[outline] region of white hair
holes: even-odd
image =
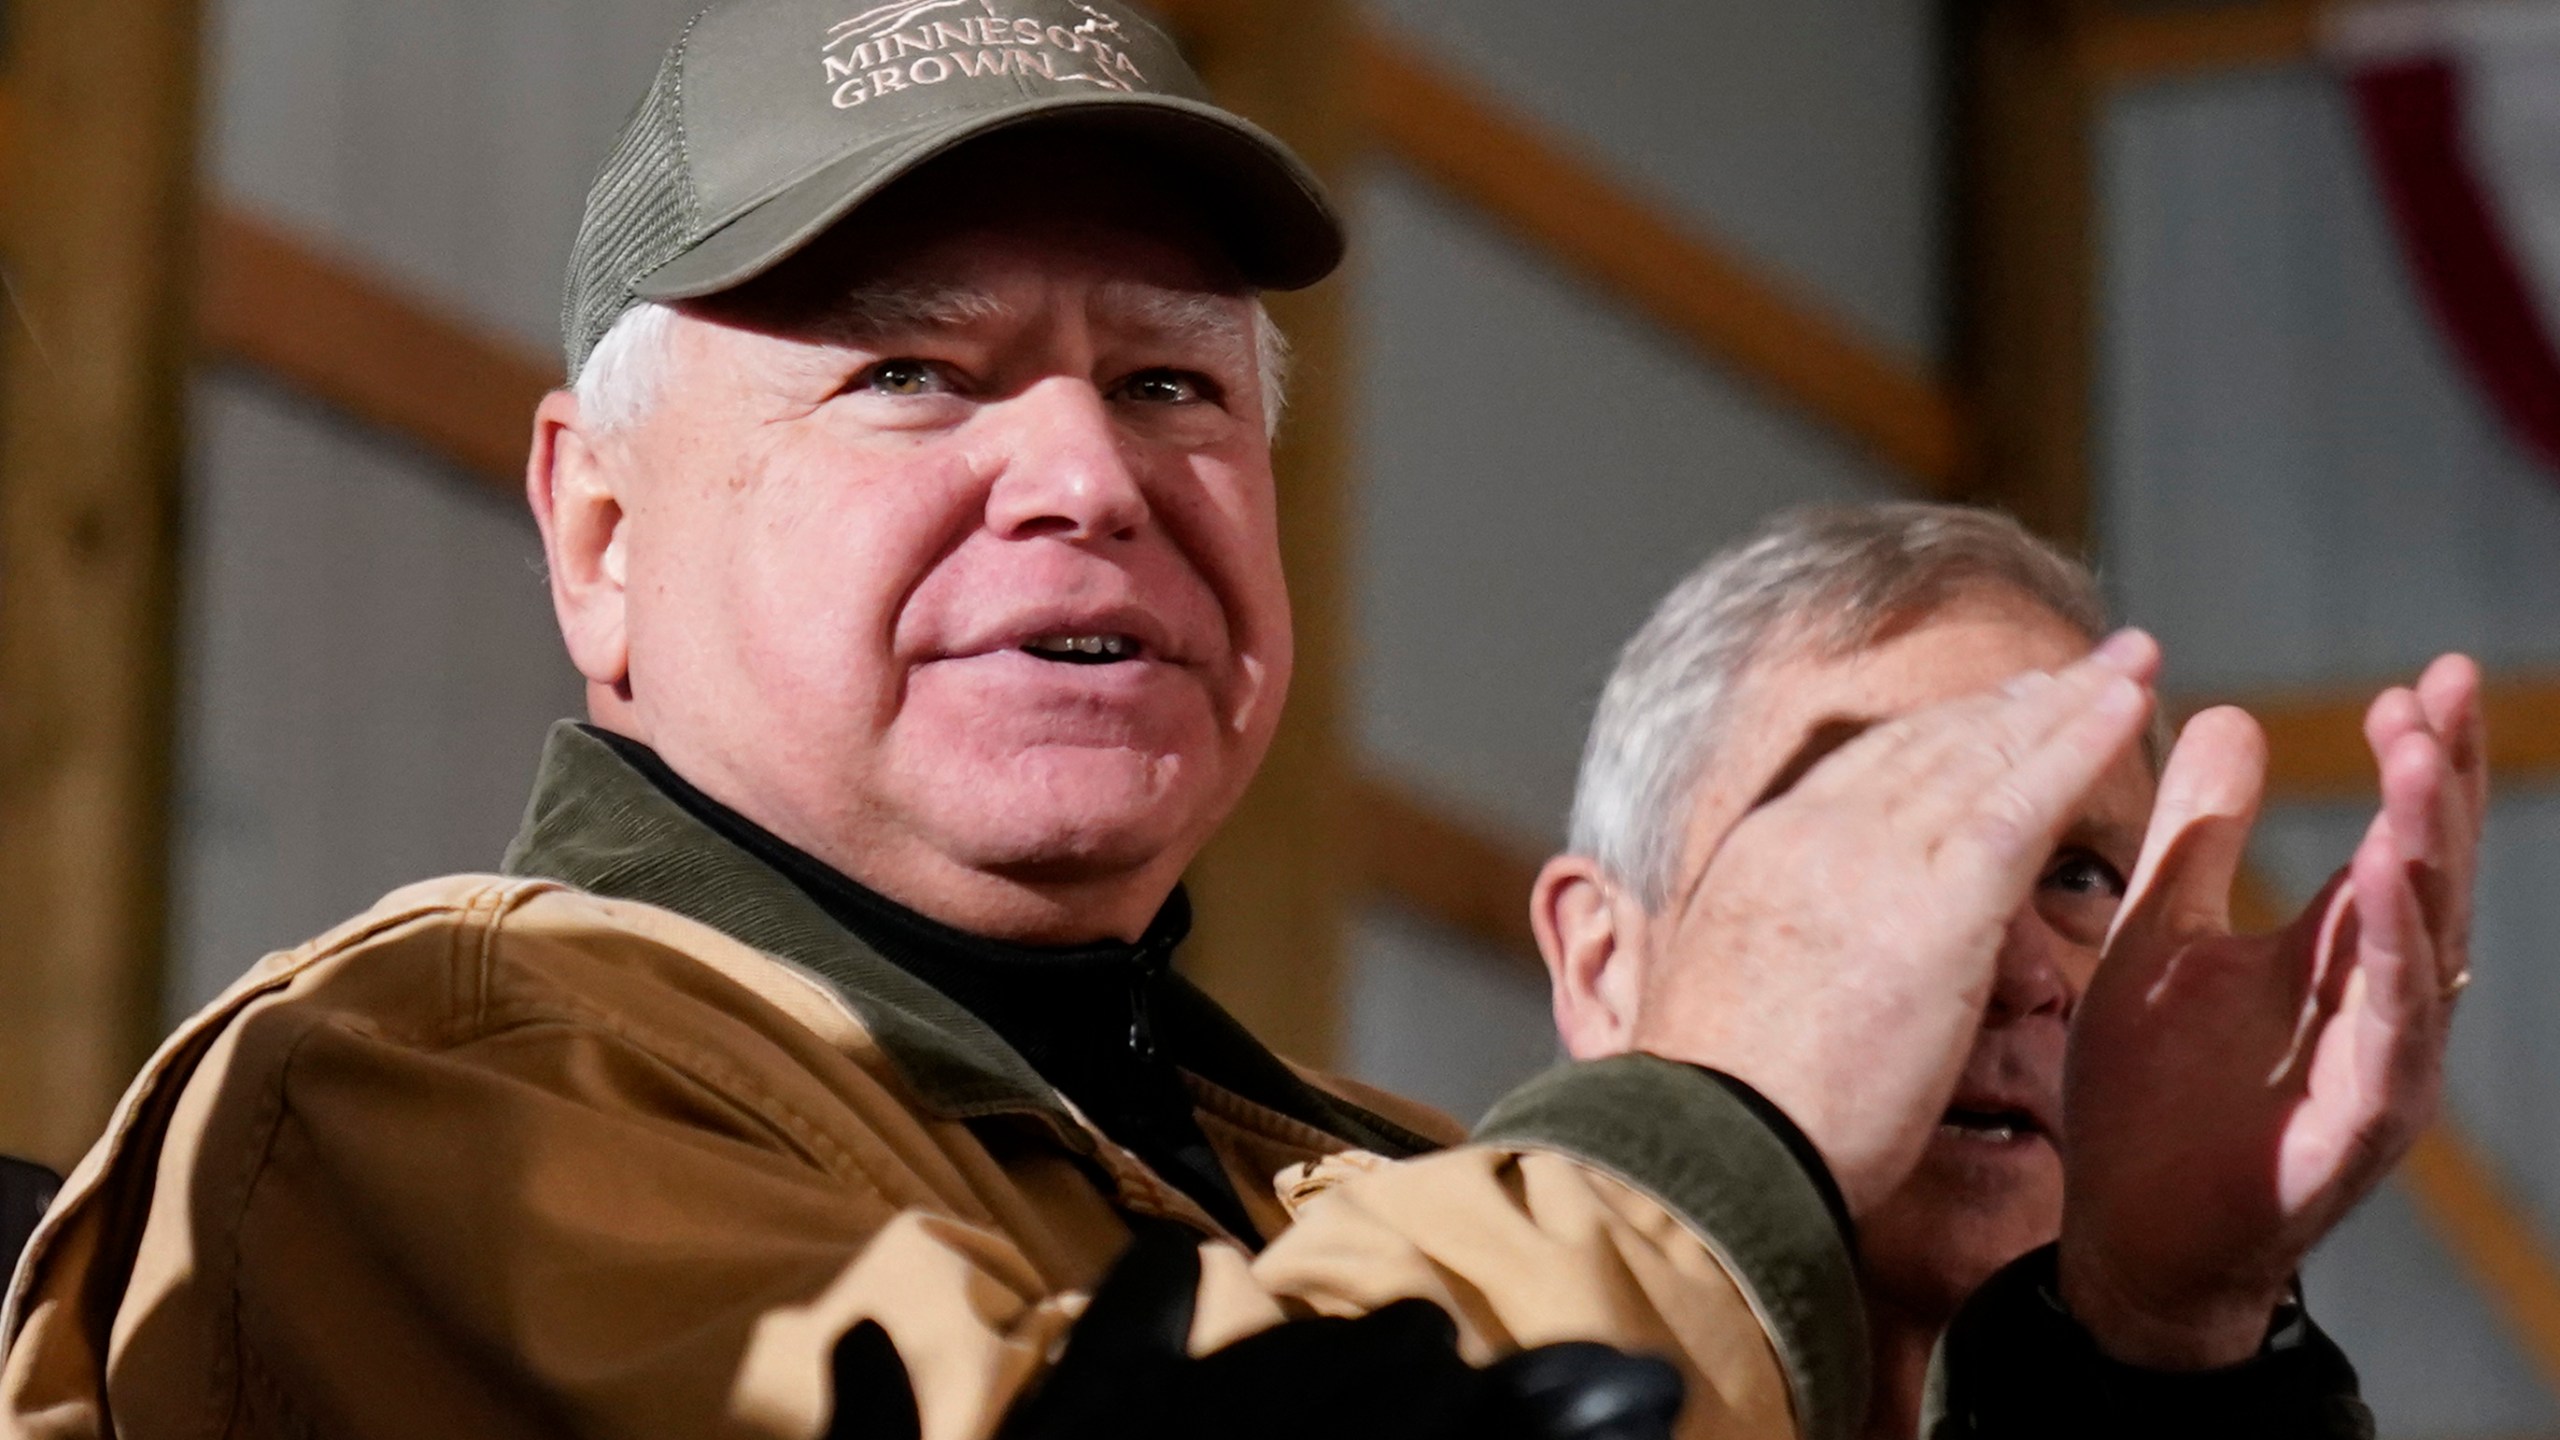
[[[622,314],[590,351],[573,384],[581,418],[602,432],[618,431],[633,426],[653,410],[659,399],[670,335],[679,311],[663,303],[641,301]]]
[[[1998,512],[1945,504],[1898,502],[1791,510],[1703,564],[1670,592],[1623,650],[1601,697],[1581,760],[1568,844],[1657,912],[1669,902],[1698,783],[1722,742],[1746,679],[1780,644],[1827,659],[1849,655],[1901,632],[1977,586],[2000,586],[2022,594],[2095,641],[2107,627],[2106,608],[2090,570]]]
[[[594,347],[572,384],[582,416],[605,432],[623,429],[645,418],[661,398],[673,322],[681,312],[669,305],[643,300],[621,315]],[[1285,407],[1291,354],[1290,343],[1258,296],[1252,306],[1253,336],[1267,435],[1275,435]],[[977,296],[955,298],[938,294],[917,299],[898,295],[853,299],[846,317],[854,323],[876,325],[888,320],[970,318],[983,310]]]

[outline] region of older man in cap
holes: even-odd
[[[1969,1043],[1998,932],[2081,795],[2138,739],[2157,653],[2124,637],[2040,686],[1933,710],[1902,727],[1970,760],[1886,790],[1904,820],[1809,883],[1762,886],[1761,918],[1899,893],[1897,966],[1852,965],[1817,945],[1720,993],[1766,1021],[1750,1033],[1565,1069],[1514,1094],[1470,1137],[1430,1114],[1279,1061],[1169,968],[1189,921],[1178,878],[1244,789],[1274,731],[1292,658],[1270,463],[1281,349],[1255,295],[1324,276],[1342,244],[1317,184],[1277,142],[1209,103],[1169,43],[1116,0],[920,0],[848,14],[841,0],[721,0],[685,28],[595,186],[575,250],[565,320],[571,387],[542,405],[528,474],[563,636],[589,687],[589,723],[556,730],[505,874],[427,882],[254,971],[161,1049],[35,1239],[11,1296],[0,1397],[17,1431],[68,1436],[1211,1435],[1846,1435],[1867,1363],[1847,1233],[1917,1162]],[[1730,942],[1785,950],[1787,932],[1750,921]]]

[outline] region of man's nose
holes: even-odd
[[[2012,919],[2002,940],[1988,1018],[1995,1022],[2011,1021],[2048,1013],[2067,1022],[2082,988],[2074,979],[2074,969],[2086,970],[2087,966],[2067,967],[2072,942],[2060,934],[2031,906]]]
[[[1150,512],[1144,489],[1107,401],[1091,383],[1062,378],[1042,381],[1011,401],[1004,459],[989,491],[987,523],[992,532],[1010,540],[1047,536],[1086,543],[1131,538],[1146,524]]]

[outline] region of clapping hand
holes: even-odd
[[[1864,1215],[1903,1184],[1939,1124],[1982,1022],[2005,929],[2029,896],[2061,833],[2103,774],[2132,752],[2148,717],[2159,652],[2149,637],[2128,631],[2057,674],[2029,672],[1992,691],[1946,702],[1872,728],[1821,760],[1794,787],[1737,823],[1667,915],[1673,951],[1714,961],[1652,967],[1633,1038],[1635,1048],[1720,1069],[1753,1086],[1793,1118],[1822,1152],[1853,1214]]]
[[[2189,723],[2168,763],[2143,854],[2074,1031],[2066,1090],[2066,1213],[2059,1265],[2064,1301],[2104,1348],[2121,1360],[2166,1369],[2214,1368],[2254,1355],[2305,1254],[2396,1164],[2434,1116],[2454,999],[2468,980],[2472,891],[2488,794],[2477,669],[2466,658],[2442,658],[2414,688],[2387,691],[2369,708],[2364,731],[2380,772],[2380,806],[2353,857],[2292,924],[2270,935],[2233,934],[2229,901],[2265,789],[2266,741],[2254,721],[2237,709],[2208,710]]]

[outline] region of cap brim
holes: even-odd
[[[1154,150],[1184,173],[1184,194],[1198,200],[1245,281],[1264,290],[1291,290],[1314,284],[1337,268],[1346,249],[1342,226],[1318,181],[1278,139],[1214,106],[1160,95],[1112,94],[1030,101],[1000,110],[959,116],[844,155],[754,205],[635,282],[633,293],[648,301],[695,299],[732,289],[774,268],[892,185],[979,138],[1034,126],[1084,129],[1114,135]]]

